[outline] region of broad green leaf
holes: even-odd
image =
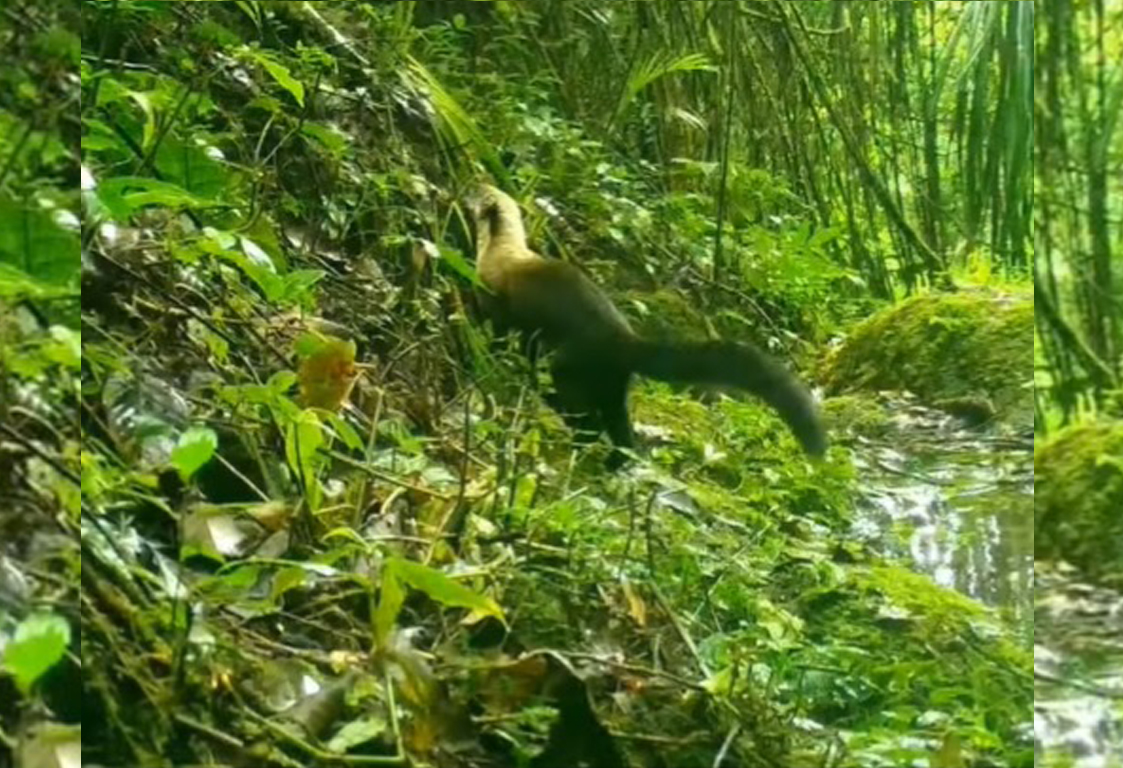
[[[12,640],[3,649],[3,669],[14,677],[17,687],[26,695],[38,679],[63,658],[71,637],[71,629],[66,619],[56,614],[32,614],[18,626]]]
[[[61,26],[53,26],[38,34],[33,44],[36,53],[57,64],[73,67],[78,66],[81,58],[81,39],[73,32]]]
[[[459,250],[451,248],[440,248],[440,254],[442,261],[446,263],[457,273],[474,285],[481,288],[485,287],[473,265],[467,261]]]
[[[303,333],[294,342],[293,349],[298,359],[302,360],[308,358],[323,348],[326,342],[326,337],[320,334],[314,333]]]
[[[304,107],[304,85],[292,75],[288,68],[267,54],[254,50],[247,50],[249,57],[263,67],[278,85],[290,93],[300,106]]]
[[[309,270],[295,270],[281,277],[281,287],[280,294],[277,300],[284,304],[304,304],[315,296],[312,290],[327,274],[321,270]]]
[[[172,466],[176,468],[182,478],[186,480],[193,476],[199,469],[212,459],[217,449],[218,443],[217,435],[211,429],[204,427],[193,427],[182,434],[170,458]]]
[[[4,197],[0,197],[0,267],[6,267],[0,274],[0,283],[5,283],[8,288],[0,288],[4,292],[19,286],[21,290],[28,288],[18,277],[21,273],[31,278],[35,283],[50,286],[74,285],[79,275],[81,266],[79,233],[61,226],[51,212]]]
[[[383,569],[379,601],[374,618],[374,632],[376,643],[379,647],[385,647],[404,601],[405,593],[396,571],[392,566],[394,561],[390,561]]]
[[[342,157],[349,147],[348,137],[339,130],[333,126],[313,123],[308,123],[301,129],[303,134],[314,140],[330,154],[336,157]]]
[[[182,559],[189,555],[202,555],[222,563],[227,557],[237,557],[245,552],[249,537],[246,529],[235,515],[217,510],[206,506],[201,506],[185,515],[182,519],[180,542]]]
[[[388,725],[385,719],[375,716],[371,716],[350,722],[339,729],[327,744],[328,749],[336,753],[344,753],[351,749],[380,737],[387,731]]]
[[[187,143],[171,136],[167,136],[162,140],[155,157],[155,166],[159,170],[162,179],[178,186],[197,197],[210,199],[219,197],[226,189],[241,178],[235,169],[212,156],[214,150]]]
[[[131,90],[127,92],[127,96],[137,104],[145,115],[145,123],[144,127],[142,147],[146,152],[151,148],[157,134],[158,127],[157,122],[156,113],[149,94],[142,92]]]
[[[267,382],[267,386],[269,390],[279,396],[283,396],[287,392],[297,383],[297,375],[294,371],[282,370],[273,374]]]
[[[279,571],[274,575],[271,586],[270,595],[272,601],[278,604],[281,598],[288,592],[303,586],[309,581],[309,572],[306,568],[290,567]]]
[[[15,764],[28,768],[82,768],[82,745],[80,725],[66,725],[48,721],[38,723],[33,727],[24,731]]]
[[[327,417],[335,434],[339,436],[347,447],[352,450],[360,451],[365,447],[362,439],[352,426],[342,417],[336,413],[328,412]]]
[[[322,423],[313,410],[304,410],[297,415],[286,429],[286,459],[290,467],[302,480],[308,504],[314,510],[318,509],[321,497],[321,491],[318,479],[318,470],[321,460],[318,452],[325,442]]]
[[[483,615],[491,615],[503,621],[503,611],[494,600],[467,587],[438,570],[416,562],[397,558],[388,562],[386,568],[391,571],[404,583],[423,592],[432,599],[448,607],[457,607],[466,608]]]
[[[51,341],[44,345],[43,352],[46,358],[51,361],[72,369],[77,370],[81,368],[82,349],[81,344],[81,332],[62,326],[51,326],[50,333]]]
[[[51,298],[57,296],[62,296],[72,292],[66,289],[46,284],[26,274],[14,266],[0,262],[0,297],[9,299],[22,297],[35,298]],[[73,290],[77,290],[76,286]]]
[[[191,208],[205,208],[213,205],[213,201],[199,197],[177,185],[145,177],[117,177],[102,181],[99,185],[97,194],[99,199],[117,221],[125,221],[137,210],[150,205],[161,206],[174,209]]]
[[[247,237],[238,237],[238,241],[241,247],[242,251],[249,260],[256,265],[272,271],[277,271],[277,266],[270,255],[254,241]]]

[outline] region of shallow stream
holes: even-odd
[[[973,597],[994,608],[1013,626],[1027,648],[1032,644],[1035,657],[1035,701],[1033,724],[1037,755],[1035,767],[1118,768],[1123,765],[1123,594],[1081,584],[1075,572],[1035,566],[1033,543],[1033,438],[997,437],[966,429],[955,419],[898,398],[887,403],[892,423],[881,438],[860,438],[856,453],[864,491],[856,533],[885,553],[902,557],[939,583]]]

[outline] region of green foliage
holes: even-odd
[[[446,142],[453,147],[469,146],[475,150],[479,158],[499,183],[507,183],[508,177],[506,171],[500,161],[493,145],[471,115],[428,69],[425,65],[410,56],[407,63],[416,87],[427,93],[440,119],[439,125]]]
[[[614,121],[618,121],[640,93],[658,80],[678,72],[689,72],[694,71],[715,72],[716,68],[710,63],[707,56],[701,53],[694,53],[676,56],[664,51],[658,51],[647,60],[638,63],[629,75],[614,116]]]
[[[170,462],[184,480],[188,479],[204,465],[213,458],[218,446],[218,438],[214,431],[205,427],[192,427],[183,433],[171,455]]]
[[[10,640],[4,645],[2,654],[3,670],[12,676],[21,692],[26,695],[31,691],[33,685],[49,670],[62,659],[70,642],[71,632],[70,624],[64,617],[51,613],[32,614],[19,624]]]
[[[26,296],[45,298],[76,291],[79,270],[79,236],[73,227],[62,225],[63,210],[46,210],[39,206],[17,202],[0,194],[0,298],[11,299]]]
[[[322,489],[318,476],[324,461],[320,454],[320,449],[326,446],[326,439],[320,416],[309,410],[300,413],[285,425],[285,456],[289,466],[301,483],[305,497],[312,510],[317,510],[322,502]]]
[[[869,394],[849,394],[830,398],[824,404],[824,415],[828,422],[830,431],[835,434],[850,432],[866,437],[877,436],[887,431],[890,423],[890,418],[882,404],[878,402]]]
[[[380,600],[374,618],[374,635],[379,644],[386,644],[406,596],[405,587],[416,589],[443,606],[469,609],[481,617],[490,616],[503,619],[503,612],[496,602],[490,598],[466,587],[441,572],[422,564],[398,558],[386,562],[382,571]]]
[[[274,81],[292,96],[299,106],[305,107],[305,89],[303,84],[293,76],[288,67],[278,61],[275,57],[268,53],[260,50],[249,48],[243,48],[238,52],[243,59],[261,65]]]

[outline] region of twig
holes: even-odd
[[[357,49],[354,44],[313,8],[313,2],[301,2],[300,7],[333,41],[337,45],[343,49],[363,67],[370,67],[369,62]]]
[[[364,472],[379,480],[425,495],[447,501],[452,500],[453,496],[431,489],[416,485],[400,479],[369,466],[365,463],[333,450],[320,448],[320,452],[332,458]]]
[[[176,722],[183,726],[202,734],[218,742],[236,749],[243,750],[246,746],[243,741],[235,737],[197,720],[186,715],[180,714],[176,714],[172,716]]]
[[[244,474],[219,454],[216,452],[215,457],[223,466],[240,480],[258,496],[263,502],[267,502],[271,501],[270,497],[263,491]]]
[[[740,734],[742,726],[738,723],[731,729],[714,760],[713,768],[720,768],[728,754],[736,737]]]
[[[613,738],[617,739],[670,746],[684,747],[694,744],[700,744],[708,742],[710,738],[709,734],[702,732],[697,732],[681,737],[676,737],[660,735],[635,733],[610,729],[609,733]]]
[[[394,737],[396,749],[403,763],[408,762],[405,758],[405,752],[399,720],[399,715],[396,700],[394,683],[392,679],[388,668],[384,670],[384,685],[387,695],[387,706],[390,717],[390,723],[391,731]]]
[[[654,668],[622,662],[618,662],[596,654],[581,652],[572,652],[547,649],[541,649],[528,652],[525,656],[536,656],[541,655],[559,657],[566,659],[591,662],[629,673],[650,677],[656,677],[665,679],[687,689],[703,692],[707,691],[706,686],[702,684],[677,675]]]
[[[656,599],[675,628],[681,639],[693,656],[698,667],[706,678],[711,677],[711,671],[699,652],[695,643],[680,618],[672,609],[669,603],[657,585],[653,583],[651,587]]]
[[[51,466],[60,475],[81,489],[81,478],[75,473],[64,465],[59,458],[51,455],[37,446],[30,440],[4,423],[0,423],[0,430],[31,453]]]
[[[697,269],[690,269],[689,273],[708,286],[720,289],[747,303],[765,322],[772,330],[778,340],[785,341],[783,330],[773,318],[765,310],[758,301],[746,292],[731,285],[726,281],[717,281],[707,276]],[[789,346],[785,342],[785,347]]]
[[[232,352],[240,358],[248,373],[260,384],[256,367],[239,351],[240,343],[219,327],[208,317],[199,312],[168,290],[163,288],[155,288],[159,293],[171,303],[197,321],[229,344]],[[108,255],[104,250],[99,250],[98,256],[140,284],[155,287],[152,281],[146,279],[130,267]],[[246,330],[264,348],[276,356],[283,366],[288,366],[289,360],[261,337],[256,330],[247,325]]]
[[[264,717],[251,709],[246,707],[245,711],[248,716],[280,740],[285,742],[300,750],[310,757],[316,760],[326,762],[333,761],[349,765],[394,766],[407,765],[407,758],[402,754],[391,756],[369,756],[340,754],[323,750],[308,741],[297,736],[285,728]],[[396,721],[396,715],[391,707],[392,719],[392,726]]]
[[[104,67],[112,67],[120,70],[131,71],[137,71],[158,74],[161,70],[157,67],[147,64],[116,59],[102,59],[93,54],[83,53],[81,57],[82,61],[98,63]]]
[[[894,467],[883,461],[880,460],[876,462],[877,468],[888,473],[900,476],[924,484],[948,487],[955,484],[955,481],[945,480],[919,473]]]
[[[36,31],[41,30],[44,26],[42,21],[29,16],[24,13],[20,13],[19,10],[27,11],[26,7],[18,10],[14,8],[6,7],[3,10],[4,16],[15,25],[25,30]]]
[[[623,573],[627,564],[634,535],[637,513],[635,487],[630,488],[628,505],[629,509],[629,521],[625,544],[620,558],[619,571]]]
[[[1051,684],[1074,689],[1102,698],[1118,701],[1123,701],[1123,690],[1111,689],[1074,679],[1060,677],[1038,670],[1034,670],[1034,679]]]
[[[423,562],[428,565],[437,551],[437,544],[446,537],[446,532],[454,548],[459,548],[459,540],[468,516],[468,507],[466,503],[471,440],[471,389],[464,398],[464,429],[463,433],[464,447],[460,471],[460,484],[457,498],[443,518],[434,538],[429,544],[428,552]]]
[[[23,133],[17,141],[2,169],[0,169],[0,188],[3,187],[11,170],[14,168],[19,156],[22,152],[32,133],[32,127],[30,123],[25,126]]]

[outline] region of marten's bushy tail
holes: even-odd
[[[629,368],[638,374],[670,382],[717,385],[738,388],[754,394],[778,412],[808,454],[820,458],[827,449],[827,439],[814,400],[804,385],[780,363],[751,345],[726,341],[665,343],[636,339],[628,349]]]

